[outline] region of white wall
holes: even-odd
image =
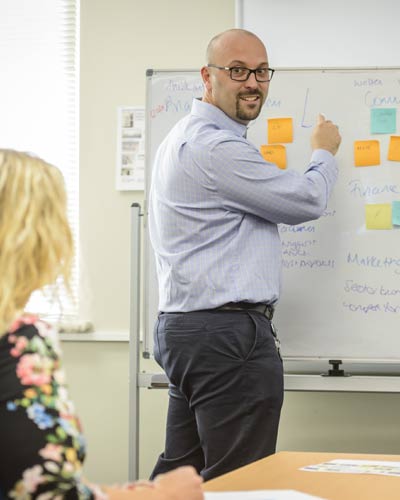
[[[81,293],[83,317],[93,322],[97,331],[114,333],[127,332],[129,324],[129,208],[132,202],[143,203],[143,193],[118,192],[114,189],[116,149],[117,105],[145,105],[145,72],[147,68],[200,68],[203,63],[206,45],[213,35],[234,26],[234,0],[203,0],[199,2],[188,0],[81,0],[81,45],[80,224],[83,276],[84,281]],[[128,344],[115,342],[64,342],[65,361],[71,392],[83,422],[89,444],[89,451],[85,469],[87,477],[102,482],[124,481],[127,477],[128,443]],[[164,418],[159,401],[151,398],[141,406],[152,417],[151,426],[163,428]],[[147,456],[147,449],[161,448],[161,441],[149,446],[144,444],[142,456]],[[150,421],[146,420],[143,425],[146,429]]]
[[[400,16],[400,3],[396,0],[336,0],[332,2],[320,0],[238,0],[240,18],[239,25],[255,32],[268,46],[271,65],[275,67],[312,67],[399,66],[398,52],[400,33],[398,27],[398,20]]]
[[[143,202],[142,193],[116,192],[114,188],[116,147],[116,108],[120,105],[143,105],[145,101],[145,69],[150,68],[198,68],[203,64],[206,44],[213,35],[234,25],[235,0],[204,0],[197,2],[186,0],[81,0],[81,180],[80,192],[81,214],[81,239],[85,283],[82,293],[85,317],[93,321],[97,331],[128,332],[129,310],[129,209],[131,202]],[[71,392],[82,420],[89,444],[85,472],[89,479],[104,483],[126,480],[128,463],[128,344],[124,342],[63,342],[65,362]],[[398,395],[378,394],[286,393],[278,444],[279,449],[397,453],[400,449],[400,435],[398,421],[400,402]],[[140,471],[142,478],[147,476],[163,444],[167,394],[165,390],[141,390]],[[156,368],[151,361],[142,362],[142,369],[153,372]]]

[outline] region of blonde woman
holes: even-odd
[[[57,336],[52,327],[35,316],[23,313],[32,292],[62,280],[68,289],[73,253],[73,240],[66,213],[66,196],[62,174],[57,168],[32,155],[15,151],[0,149],[0,463],[0,498],[29,499],[37,498],[43,500],[52,498],[73,499],[100,498],[129,498],[140,500],[202,500],[201,478],[191,468],[185,467],[159,477],[153,482],[144,482],[131,485],[124,489],[99,487],[85,483],[82,479],[82,465],[85,454],[85,443],[79,422],[66,390]]]

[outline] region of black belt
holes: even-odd
[[[230,302],[219,307],[215,310],[238,311],[254,311],[259,312],[265,316],[266,316],[268,320],[272,320],[274,313],[274,308],[272,305],[261,303],[236,302],[235,302]]]

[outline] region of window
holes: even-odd
[[[78,235],[79,186],[78,180],[79,130],[79,0],[0,0],[0,55],[1,67],[0,90],[0,147],[32,152],[60,168],[64,175],[69,199],[69,217],[77,247]],[[50,320],[70,321],[78,317],[78,304],[72,304],[64,291],[61,295],[61,306],[47,294],[34,293],[27,308]],[[77,261],[73,269],[72,284],[74,295],[78,298],[78,283],[79,269]]]

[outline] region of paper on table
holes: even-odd
[[[400,462],[388,461],[353,460],[347,460],[338,459],[319,464],[306,466],[300,469],[305,471],[326,472],[361,474],[372,474],[394,476],[400,477]]]
[[[205,500],[325,500],[320,497],[317,497],[294,490],[255,490],[253,491],[237,491],[215,492],[205,492]]]

